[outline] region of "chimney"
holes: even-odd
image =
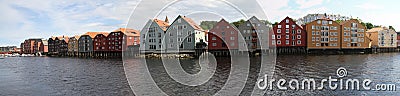
[[[168,17],[166,15],[165,22],[168,23],[169,23]]]

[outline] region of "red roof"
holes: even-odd
[[[138,30],[137,30],[126,28],[119,28],[119,29],[112,31],[115,32],[122,32],[126,35],[129,36],[140,36],[139,32],[140,33]]]
[[[106,36],[110,33],[107,32],[88,32],[83,35],[87,35],[91,37],[92,38],[93,38],[98,34],[102,34]]]
[[[190,18],[188,18],[185,16],[181,16],[184,20],[188,22],[195,30],[202,30],[203,32],[203,29],[198,25]]]

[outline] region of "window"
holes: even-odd
[[[284,36],[287,38],[285,39],[289,39],[290,38],[289,35]]]
[[[278,28],[281,28],[281,25],[278,25]]]
[[[297,39],[301,39],[301,35],[297,35]]]
[[[231,30],[231,34],[234,34],[233,30],[232,32]]]
[[[277,44],[281,44],[281,41],[279,40],[278,39]]]
[[[289,28],[289,25],[286,25],[285,28]]]
[[[281,35],[277,35],[277,39],[281,39]]]
[[[295,29],[296,27],[296,25],[292,25],[292,29]]]
[[[226,44],[225,43],[221,43],[222,47],[226,47]]]
[[[272,35],[272,40],[276,39],[275,38],[275,35]]]
[[[178,36],[182,36],[182,32],[181,31],[177,31],[178,35]]]
[[[289,40],[286,40],[285,43],[287,45],[290,43]]]
[[[178,23],[181,23],[181,19],[178,19]]]
[[[217,46],[217,43],[212,43],[212,46]]]
[[[289,33],[289,29],[286,29],[285,33]]]
[[[301,34],[301,30],[297,30],[297,33],[300,34]]]
[[[277,29],[277,33],[281,33],[281,29]]]
[[[301,44],[301,40],[299,40],[298,39],[297,44]]]
[[[286,23],[289,23],[289,21],[290,20],[286,19]]]
[[[192,37],[188,37],[187,41],[190,42],[192,42]]]

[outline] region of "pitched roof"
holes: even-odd
[[[376,27],[374,28],[373,28],[367,31],[368,32],[377,32],[381,30],[385,30],[384,29],[383,27]]]
[[[203,32],[203,29],[190,18],[188,18],[185,16],[181,16],[181,18],[182,18],[190,24],[188,25],[190,25],[196,30],[202,30]]]
[[[214,25],[213,28],[210,29],[210,30],[214,28],[216,28],[217,25],[218,27],[218,23],[222,23],[226,23],[231,27],[238,31],[240,30],[235,26],[236,25],[231,24],[227,21],[224,19],[222,19],[218,22],[217,23],[217,24]]]
[[[92,38],[93,38],[98,34],[107,34],[108,35],[110,33],[106,32],[88,32],[83,35],[87,35]]]
[[[67,42],[69,41],[69,37],[67,36],[59,36],[54,38],[58,38],[60,40],[65,40],[63,41]]]
[[[166,28],[170,26],[167,21],[164,21],[157,19],[152,20],[157,23],[162,29],[164,31],[165,31],[168,29]]]
[[[121,32],[128,36],[140,36],[139,32],[140,33],[138,30],[137,30],[126,28],[119,28],[119,29],[112,31],[115,32]]]
[[[48,40],[43,39],[42,41],[43,45],[48,45]]]

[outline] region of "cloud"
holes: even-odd
[[[91,1],[83,0],[73,0],[69,1],[59,0],[28,0],[6,1],[2,0],[0,3],[0,13],[8,13],[2,15],[2,18],[0,18],[0,32],[3,34],[9,34],[7,35],[0,35],[0,45],[17,45],[25,39],[30,38],[36,38],[38,37],[47,38],[51,36],[64,35],[75,35],[82,34],[88,31],[111,31],[120,27],[125,27],[125,21],[127,21],[130,14],[134,6],[137,4],[138,0],[119,0],[111,1],[95,0]]]
[[[366,2],[359,5],[356,5],[357,8],[360,8],[366,10],[375,10],[382,9],[382,7],[380,5],[369,2]]]
[[[322,4],[324,1],[325,0],[296,0],[296,3],[300,5],[299,8],[302,9],[308,8],[318,5]]]
[[[289,4],[289,0],[258,0],[258,1],[263,8],[268,17],[268,19],[272,19],[272,20],[284,18],[282,16],[290,14],[290,13],[294,11],[288,8],[289,7],[288,2]]]

